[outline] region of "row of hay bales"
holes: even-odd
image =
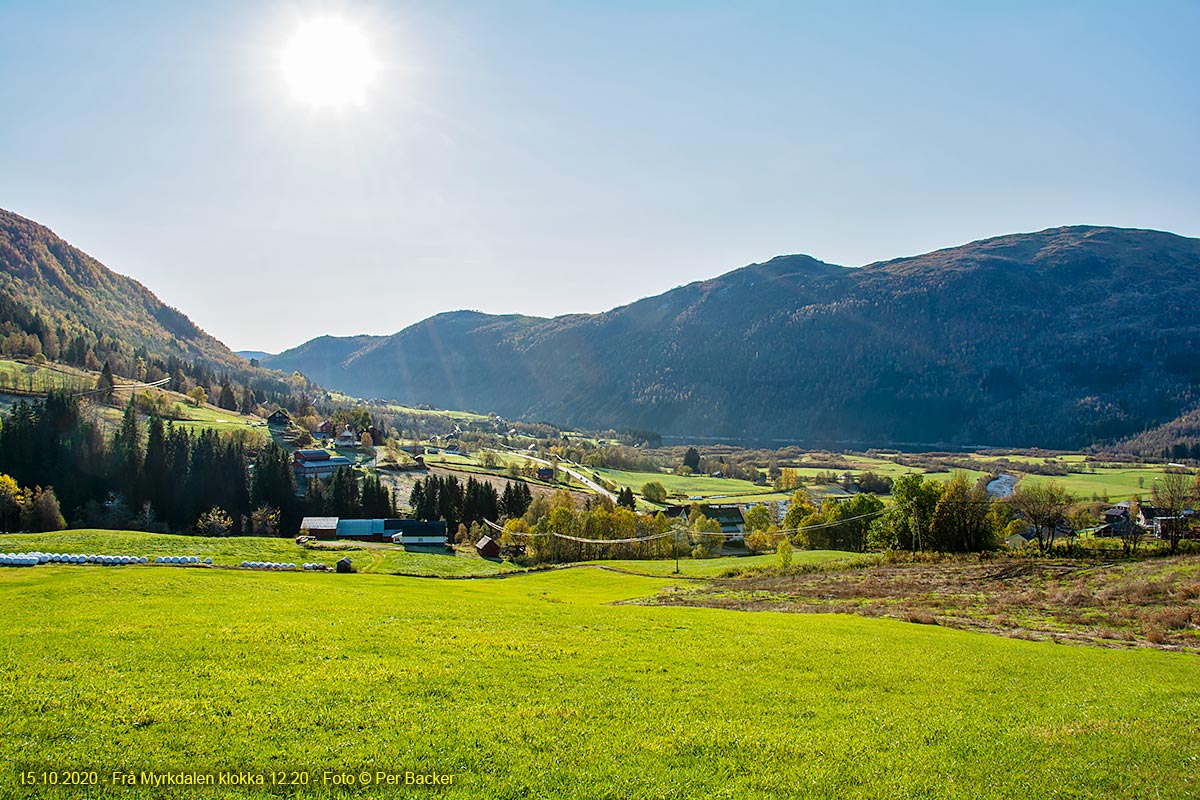
[[[20,567],[51,563],[60,564],[143,565],[150,563],[147,557],[143,556],[29,552],[23,553],[0,553],[0,566],[9,566]],[[214,563],[211,557],[201,558],[194,556],[156,556],[153,563],[157,565],[199,565],[210,566]],[[295,563],[277,562],[243,561],[239,565],[244,568],[268,570],[294,570],[298,567]],[[326,571],[330,569],[328,565],[320,563],[303,563],[302,569],[308,571]]]
[[[94,564],[107,566],[112,565],[144,565],[150,563],[146,556],[61,553],[48,553],[36,551],[27,553],[0,553],[0,566],[34,566],[40,564]],[[212,565],[212,559],[192,556],[157,556],[154,561],[156,565]]]

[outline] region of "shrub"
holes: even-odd
[[[753,553],[760,553],[770,549],[770,539],[765,532],[755,531],[746,535],[744,542],[747,550]]]
[[[251,513],[251,526],[253,533],[261,535],[276,535],[279,529],[280,513],[279,509],[262,504]]]
[[[23,527],[32,532],[40,532],[60,530],[64,529],[66,525],[56,496],[53,487],[36,487],[28,493],[20,511],[21,522]]]
[[[663,484],[658,481],[647,482],[642,488],[641,493],[644,499],[650,502],[659,503],[665,502],[668,496],[667,491]]]
[[[197,532],[203,535],[214,536],[227,536],[233,528],[233,521],[227,512],[215,506],[209,511],[201,515],[196,526]]]
[[[778,566],[782,569],[786,569],[790,567],[792,560],[792,546],[788,536],[782,535],[776,549]]]

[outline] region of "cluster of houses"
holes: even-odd
[[[337,448],[355,448],[360,446],[363,433],[370,434],[372,442],[377,443],[382,442],[383,438],[382,432],[374,426],[360,432],[352,424],[345,424],[340,432],[336,431],[336,426],[329,420],[324,420],[312,434],[315,440],[325,442],[332,441]],[[267,418],[267,425],[273,427],[287,427],[292,421],[290,416],[284,409],[278,409],[270,414]]]
[[[1187,526],[1196,515],[1196,510],[1185,509],[1177,516],[1171,515],[1168,510],[1140,503],[1134,513],[1130,501],[1122,501],[1103,512],[1104,524],[1094,532],[1098,536],[1124,536],[1129,534],[1134,523],[1152,535],[1159,538],[1165,538],[1175,526]]]
[[[1189,509],[1182,511],[1177,518],[1165,510],[1144,504],[1138,504],[1135,509],[1131,501],[1122,501],[1103,511],[1103,524],[1087,531],[1098,537],[1125,537],[1131,535],[1135,525],[1154,538],[1166,538],[1175,525],[1188,526],[1191,520],[1196,517],[1196,511]],[[1011,534],[1005,540],[1005,544],[1012,548],[1020,548],[1037,537],[1032,529],[1028,532]],[[1055,531],[1055,538],[1065,538],[1080,532],[1061,524]]]

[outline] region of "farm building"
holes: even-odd
[[[1132,530],[1134,523],[1130,516],[1130,510],[1128,504],[1114,506],[1105,510],[1103,514],[1104,525],[1096,531],[1096,536],[1127,536]]]
[[[731,541],[738,541],[744,538],[745,522],[741,507],[736,505],[698,505],[699,509],[704,516],[717,521],[720,525],[722,533]],[[666,509],[664,513],[669,518],[687,517],[690,510],[690,506],[676,505]]]
[[[338,522],[338,517],[304,517],[301,522],[301,531],[306,531],[308,535],[314,536],[319,539],[331,539],[335,538]]]
[[[336,517],[305,517],[300,526],[319,539],[346,539],[364,541],[390,542],[407,547],[433,547],[442,548],[446,546],[447,530],[443,521],[427,521],[393,518],[359,519],[344,519]]]
[[[500,553],[499,543],[489,536],[485,535],[479,541],[476,545],[477,552],[481,557],[490,559],[499,557]]]
[[[1035,539],[1032,534],[1014,533],[1006,537],[1004,541],[1007,548],[1014,549],[1020,549]]]
[[[392,542],[403,545],[407,549],[446,548],[447,531],[445,523],[440,521],[396,520],[402,524],[399,533],[394,533],[391,538]]]
[[[342,456],[333,456],[328,450],[318,449],[303,449],[295,451],[294,455],[293,470],[298,480],[306,480],[312,477],[328,477],[334,474],[339,468],[352,467],[354,462]]]
[[[280,426],[285,427],[290,424],[291,419],[288,413],[282,409],[278,409],[270,414],[267,418],[267,422],[269,426]]]
[[[399,520],[377,519],[338,519],[336,534],[338,538],[345,538],[365,540],[383,541],[394,532],[399,530],[398,526],[389,525],[389,523],[399,522]]]
[[[542,467],[537,469],[536,476],[538,480],[549,482],[554,480],[556,470],[552,467]]]
[[[335,440],[335,445],[339,447],[347,447],[349,448],[356,447],[358,443],[358,439],[357,435],[348,423],[342,432],[338,434]]]

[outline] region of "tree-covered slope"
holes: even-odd
[[[354,393],[599,427],[639,426],[677,434],[844,441],[1076,446],[1136,432],[1184,413],[1200,400],[1200,241],[1154,231],[1088,227],[1073,227],[999,237],[933,253],[855,268],[832,266],[804,256],[783,256],[596,315],[572,315],[548,320],[457,312],[435,316],[391,336],[316,340],[265,362]]]
[[[157,356],[204,362],[211,367],[246,367],[245,361],[231,352],[226,346],[197,327],[184,313],[164,304],[141,283],[111,271],[95,259],[67,243],[44,226],[0,208],[0,326],[8,322],[6,335],[22,332],[37,335],[48,358],[59,358],[80,339],[96,359],[113,361],[113,368],[127,375],[138,350]]]
[[[260,402],[295,409],[306,406],[312,388],[306,380],[253,366],[194,324],[184,313],[161,302],[151,291],[137,281],[118,274],[54,234],[51,229],[0,208],[0,357],[28,357],[44,354],[47,358],[97,371],[106,363],[115,374],[149,382],[170,377],[170,388],[184,393],[198,386],[223,407],[254,411]]]

